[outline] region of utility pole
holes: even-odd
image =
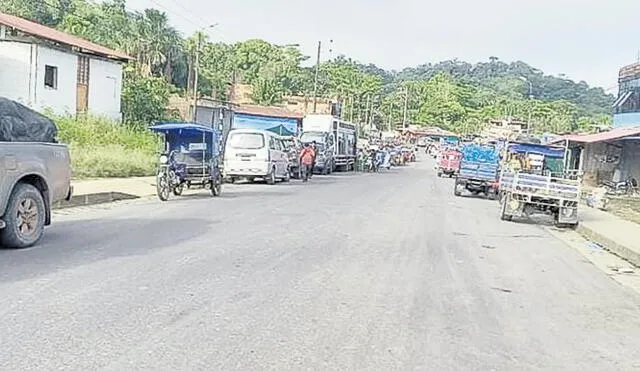
[[[348,98],[350,98],[350,102],[349,106],[350,110],[349,121],[351,123],[353,123],[353,116],[354,100],[352,95]]]
[[[314,82],[313,99],[313,113],[316,113],[317,109],[317,95],[318,83],[319,71],[321,52],[321,41],[318,42],[317,52],[317,56],[315,70]]]
[[[371,99],[371,95],[369,94],[367,94],[367,98],[365,108],[365,128],[368,124],[369,118],[369,107]]]
[[[407,121],[408,99],[408,87],[405,87],[404,107],[403,110],[403,129],[407,130],[406,129]]]
[[[201,45],[201,35],[199,31],[196,35],[197,39],[196,48],[194,70],[194,76],[193,99],[193,104],[192,121],[196,123],[197,117],[197,105],[198,95],[197,91],[198,87],[199,62],[199,58]]]
[[[192,118],[193,122],[196,122],[197,107],[198,93],[198,84],[199,66],[199,62],[200,52],[202,40],[202,32],[206,29],[210,29],[215,27],[219,24],[217,23],[210,25],[199,30],[196,34],[196,49],[195,53],[194,74],[193,99],[193,107]]]
[[[388,123],[388,131],[391,132],[392,130],[392,121],[393,113],[394,103],[395,102],[391,101],[390,105]]]

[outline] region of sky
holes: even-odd
[[[568,78],[604,88],[609,93],[616,93],[617,74],[620,67],[640,60],[640,0],[609,0],[605,1],[583,0],[446,0],[442,1],[408,0],[239,0],[224,1],[207,0],[127,0],[127,7],[136,10],[152,7],[167,12],[173,26],[187,35],[217,22],[216,27],[207,31],[212,41],[235,42],[257,37],[278,44],[298,44],[306,55],[315,56],[318,41],[323,42],[322,59],[343,54],[364,63],[373,63],[384,69],[399,69],[456,58],[470,62],[487,61],[492,55],[505,62],[520,60],[551,75],[564,74]]]

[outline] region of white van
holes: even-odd
[[[270,131],[251,129],[232,129],[228,135],[225,146],[224,163],[224,175],[232,182],[240,178],[245,178],[252,182],[257,178],[262,178],[269,184],[275,184],[277,180],[290,181],[289,160],[280,136]]]

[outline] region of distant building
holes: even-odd
[[[618,82],[619,86],[618,97],[613,104],[613,128],[625,127],[640,126],[640,62],[632,64],[622,67],[619,71],[619,75]]]
[[[74,114],[87,112],[121,121],[122,64],[132,58],[120,52],[112,50],[69,34],[11,15],[0,13],[0,95],[39,110],[48,108],[57,113],[67,113]]]

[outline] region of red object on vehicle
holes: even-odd
[[[462,155],[460,151],[450,149],[442,152],[439,159],[438,166],[438,172],[448,174],[457,174],[459,170]]]

